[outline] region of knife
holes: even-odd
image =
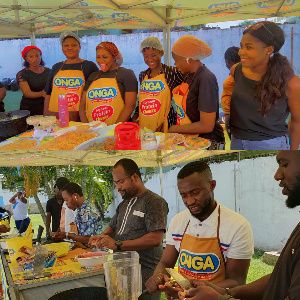
[[[186,290],[189,290],[187,289],[191,288],[191,283],[183,276],[175,270],[171,268],[165,268],[169,275],[173,277],[176,282],[183,288]]]

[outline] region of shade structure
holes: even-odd
[[[102,29],[159,29],[227,21],[260,18],[298,16],[300,11],[300,0],[271,0],[267,1],[255,0],[221,1],[203,0],[199,1],[191,0],[91,0],[87,1],[73,0],[57,0],[53,1],[39,0],[1,0],[0,7],[0,37],[26,37],[34,35],[58,33],[66,29],[75,31],[79,30]]]
[[[117,151],[79,150],[63,150],[57,151],[53,150],[47,151],[31,150],[33,151],[0,151],[0,166],[14,167],[17,166],[40,166],[63,165],[86,165],[109,166],[113,166],[120,158],[130,158],[134,160],[139,167],[160,167],[170,166],[207,157],[229,153],[234,151],[220,150],[155,150],[151,151],[147,150]]]

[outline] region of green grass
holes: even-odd
[[[22,94],[21,90],[15,92],[10,90],[7,90],[7,92],[6,96],[3,101],[5,106],[5,110],[8,111],[15,110],[19,110],[20,106],[21,99],[23,94]]]
[[[262,256],[265,252],[263,250],[255,249],[255,253],[253,255],[251,260],[249,269],[246,282],[249,283],[254,281],[272,272],[274,267],[274,266],[267,265],[267,264],[262,261]],[[163,293],[161,296],[161,300],[167,300],[167,299]]]

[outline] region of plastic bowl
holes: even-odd
[[[80,254],[77,258],[78,261],[81,265],[85,267],[89,267],[102,266],[104,261],[104,256],[109,253],[105,251],[98,251],[96,252],[89,252]]]

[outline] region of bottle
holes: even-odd
[[[67,100],[65,95],[59,95],[58,98],[59,117],[59,127],[68,127],[69,125],[69,116],[68,105]]]

